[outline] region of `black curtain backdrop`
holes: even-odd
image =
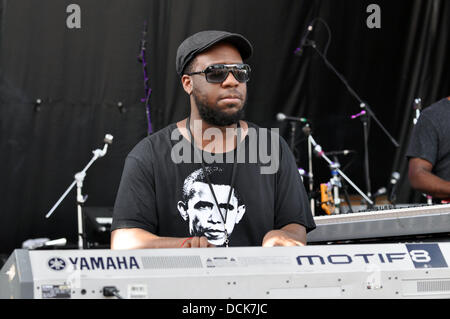
[[[152,93],[150,99],[152,127],[156,131],[187,116],[190,107],[175,71],[176,49],[183,39],[196,32],[207,29],[221,29],[244,34],[254,44],[254,55],[248,62],[253,68],[245,119],[264,127],[278,127],[285,138],[289,139],[289,125],[275,121],[277,112],[309,118],[315,139],[326,150],[356,149],[357,155],[339,158],[346,173],[362,190],[366,190],[363,171],[363,128],[360,120],[351,120],[350,116],[360,111],[359,104],[310,47],[300,59],[293,54],[308,23],[315,17],[324,18],[333,33],[327,57],[363,100],[369,104],[379,119],[401,146],[396,149],[373,120],[370,124],[370,170],[372,191],[387,185],[392,172],[398,170],[401,174],[399,202],[409,203],[420,199],[407,182],[407,165],[404,156],[412,126],[412,105],[414,98],[421,97],[424,107],[450,94],[449,59],[450,1],[442,0],[365,1],[361,0],[282,0],[215,1],[211,0],[176,1],[172,0],[40,0],[1,0],[0,12],[0,253],[8,254],[29,238],[47,237],[53,239],[65,237],[76,244],[76,197],[74,188],[50,219],[43,218],[72,181],[74,174],[82,169],[92,157],[92,150],[102,147],[105,133],[113,134],[114,142],[106,156],[95,163],[88,172],[83,190],[89,197],[85,206],[113,206],[125,157],[135,144],[147,135],[146,111],[141,99],[145,96],[141,63],[137,59],[144,21],[148,23],[146,55]],[[368,29],[366,7],[373,2],[381,7],[381,29]],[[81,7],[81,29],[68,29],[66,8],[73,2]],[[307,146],[305,137],[299,127],[296,138],[298,165],[307,169]],[[331,178],[327,163],[315,157],[314,170],[316,187]],[[322,51],[328,39],[325,27],[319,23],[310,36]],[[34,104],[37,99],[43,100],[39,107]]]

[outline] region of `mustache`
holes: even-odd
[[[243,100],[244,99],[243,94],[242,94],[238,91],[233,90],[233,91],[219,95],[219,99],[228,98],[237,98],[241,100]]]

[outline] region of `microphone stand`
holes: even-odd
[[[144,29],[142,33],[142,36],[140,49],[140,53],[138,57],[138,61],[142,63],[142,68],[144,79],[144,85],[145,97],[141,99],[141,102],[144,102],[146,111],[148,127],[148,135],[152,134],[152,126],[151,121],[150,110],[149,99],[152,91],[148,84],[149,79],[148,75],[146,57],[145,59],[146,47],[146,43],[147,27],[147,23],[145,20],[144,25]]]
[[[296,155],[295,148],[295,143],[296,127],[297,123],[293,121],[289,121],[291,126],[290,135],[290,147],[295,158],[296,162],[297,162],[298,159]]]
[[[86,201],[88,196],[83,196],[82,191],[83,183],[86,176],[86,173],[89,168],[98,158],[102,157],[106,154],[107,150],[109,144],[112,144],[113,136],[107,133],[104,140],[105,144],[102,150],[101,149],[97,149],[93,151],[93,156],[89,162],[84,168],[83,170],[75,174],[73,182],[67,189],[45,217],[49,218],[67,195],[72,189],[76,184],[77,188],[77,211],[78,233],[78,248],[82,249],[86,247],[86,242],[84,234],[83,226],[84,222],[83,217],[82,206]]]
[[[418,98],[414,99],[414,104],[413,108],[415,112],[415,115],[413,119],[413,125],[415,126],[417,123],[421,114],[422,108],[422,102],[421,98]],[[429,205],[433,204],[433,197],[430,195],[423,193],[422,194],[426,197],[427,201],[428,206]]]
[[[307,137],[308,143],[308,169],[310,174],[309,177],[309,190],[310,194],[313,194],[314,188],[313,169],[312,156],[313,152],[312,148],[312,144],[309,138],[309,137],[311,133],[311,127],[309,123],[306,123],[302,130]],[[315,202],[313,197],[311,197],[310,201],[310,205],[313,217],[314,215],[315,217]]]
[[[370,119],[366,112],[364,112],[364,114],[360,117],[363,124],[364,147],[364,167],[365,175],[366,187],[367,193],[370,198],[372,198],[371,185],[370,177],[369,162],[369,151],[368,147],[369,133],[369,123]],[[363,107],[364,104],[361,104],[361,107]]]
[[[308,175],[309,181],[309,190],[310,194],[313,194],[314,187],[312,161],[312,147],[310,142],[308,138],[308,164],[309,177]],[[295,140],[297,121],[293,120],[287,119],[290,123],[291,127],[290,134],[290,147],[297,163],[298,159],[295,153]],[[309,136],[311,132],[310,124],[306,123],[302,129],[306,136]],[[314,198],[310,198],[310,203],[312,214],[315,217],[315,205]]]
[[[368,137],[369,133],[368,129],[369,117],[375,120],[378,125],[390,140],[396,148],[400,147],[396,140],[395,140],[381,123],[376,116],[369,105],[363,101],[358,95],[350,86],[347,81],[335,68],[329,61],[325,55],[318,49],[315,42],[311,40],[307,40],[305,43],[305,46],[311,46],[318,54],[322,59],[328,68],[332,70],[336,75],[343,83],[346,87],[350,94],[360,103],[360,107],[365,110],[364,115],[367,114],[366,119],[363,119],[364,140],[365,154],[365,175],[367,191],[369,196],[371,196],[370,178],[369,169],[369,158]],[[373,207],[373,203],[370,199],[370,202],[366,200],[368,204],[368,208]]]
[[[356,191],[366,200],[368,204],[373,205],[373,201],[356,186],[340,169],[340,168],[327,157],[323,151],[321,146],[317,144],[312,135],[309,135],[309,139],[311,143],[314,147],[314,149],[318,155],[322,158],[332,167],[334,171],[344,178]]]

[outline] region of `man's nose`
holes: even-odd
[[[224,87],[231,86],[238,86],[240,82],[236,80],[236,79],[231,71],[227,73],[229,74],[228,75],[227,78],[222,82],[222,86],[226,86]]]

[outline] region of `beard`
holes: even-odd
[[[244,118],[245,114],[245,107],[247,99],[246,95],[242,108],[231,114],[220,110],[214,107],[217,105],[212,105],[208,103],[206,99],[202,97],[195,92],[192,92],[194,100],[198,108],[199,114],[203,121],[211,125],[220,127],[229,126],[237,123]]]

